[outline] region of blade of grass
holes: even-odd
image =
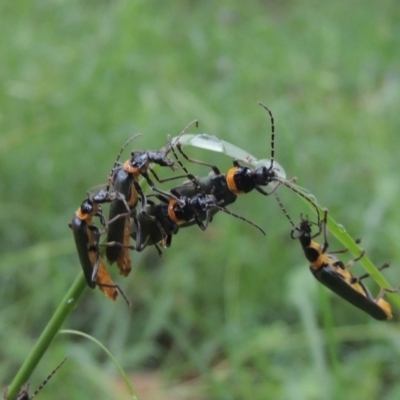
[[[138,396],[134,388],[122,367],[120,365],[117,360],[107,348],[103,344],[93,337],[83,332],[72,330],[67,329],[59,331],[62,334],[70,334],[74,335],[81,336],[90,340],[97,344],[111,359],[121,375],[131,396],[132,400],[138,400]]]

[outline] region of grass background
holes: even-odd
[[[1,255],[0,300],[0,381],[6,385],[16,372],[80,269],[68,223],[90,187],[103,183],[122,144],[137,131],[144,134],[132,144],[139,149],[157,149],[196,117],[200,122],[199,132],[212,133],[262,158],[270,155],[270,118],[256,103],[262,101],[274,112],[276,127],[276,159],[309,190],[354,237],[363,237],[362,245],[377,265],[390,260],[394,266],[384,273],[395,287],[399,282],[399,170],[400,32],[398,3],[393,0],[320,3],[316,1],[177,2],[133,1],[23,1],[0,4],[1,59],[0,68],[0,247]],[[290,226],[274,200],[253,192],[239,199],[232,209],[260,224],[268,232],[265,239],[253,228],[229,216],[219,215],[205,233],[194,227],[181,232],[160,260],[153,248],[132,256],[135,268],[127,280],[114,275],[134,304],[130,311],[121,300],[113,305],[98,291],[87,290],[65,327],[90,333],[109,347],[140,388],[147,382],[158,391],[146,395],[146,388],[138,390],[143,399],[333,399],[342,398],[399,399],[399,312],[391,323],[378,323],[316,284],[298,244],[289,238]],[[112,364],[96,346],[84,340],[62,335],[56,339],[30,380],[34,389],[66,354],[70,359],[39,396],[43,399],[104,399],[127,398]],[[279,193],[293,219],[308,208],[284,187]],[[217,163],[223,171],[230,166],[232,160],[190,148],[190,154]],[[207,174],[208,169],[190,167],[194,173]]]

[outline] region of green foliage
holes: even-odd
[[[80,268],[68,222],[90,188],[104,182],[122,143],[136,132],[144,134],[132,144],[139,149],[160,149],[168,134],[176,135],[194,118],[200,119],[200,131],[214,134],[260,157],[270,157],[269,117],[256,103],[261,100],[273,111],[276,125],[276,158],[299,183],[311,191],[353,238],[360,237],[369,257],[378,266],[390,260],[393,267],[383,273],[393,287],[399,284],[398,172],[400,78],[399,7],[395,0],[320,3],[315,1],[149,2],[103,1],[59,2],[22,0],[0,4],[1,36],[0,93],[0,222],[1,281],[0,338],[0,383],[10,382],[74,280]],[[130,311],[121,299],[112,304],[97,290],[87,290],[64,327],[84,331],[105,343],[126,370],[135,373],[144,369],[161,372],[167,388],[162,398],[273,399],[399,398],[398,323],[378,323],[318,285],[310,273],[298,243],[290,239],[290,226],[274,199],[252,193],[239,199],[231,209],[259,223],[267,232],[267,238],[239,220],[220,214],[205,233],[193,226],[180,233],[160,260],[153,248],[132,256],[135,269],[127,279],[119,277],[115,267],[110,269],[134,305]],[[77,338],[58,335],[31,378],[31,388],[36,388],[66,354],[70,359],[40,394],[42,399],[129,398],[127,393],[115,396],[117,371],[97,347]],[[295,222],[302,212],[311,214],[308,207],[284,186],[278,193]],[[215,162],[224,171],[232,161],[212,153],[187,149],[192,156]],[[195,174],[208,175],[207,167],[189,168]],[[368,284],[375,294],[380,289],[370,280]],[[331,249],[341,248],[331,235]],[[358,264],[353,273],[365,273]]]

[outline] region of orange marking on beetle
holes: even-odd
[[[310,267],[313,269],[317,270],[323,267],[328,264],[328,265],[332,265],[332,261],[327,253],[323,253],[323,247],[318,243],[314,241],[312,241],[308,248],[312,248],[314,249],[318,252],[319,256],[316,261],[312,262],[310,262]]]
[[[233,193],[238,195],[240,194],[244,194],[245,192],[238,190],[235,181],[235,174],[238,169],[238,167],[234,167],[229,169],[226,175],[226,180],[228,187],[229,190]]]
[[[140,173],[139,169],[135,167],[132,167],[130,163],[130,160],[127,160],[123,165],[124,170],[130,174],[132,174],[133,175],[135,179],[139,177]]]
[[[101,210],[101,205],[96,203],[93,203],[92,207],[92,211],[89,213],[84,213],[83,214],[82,209],[80,206],[76,212],[76,216],[80,219],[87,222],[90,226],[91,225],[91,221],[93,216],[97,213],[98,210]]]
[[[130,198],[128,199],[127,200],[128,205],[132,208],[135,207],[138,202],[138,194],[134,186],[132,185],[130,189]]]
[[[177,200],[175,199],[171,199],[168,206],[168,215],[171,220],[177,224],[180,225],[186,222],[186,221],[178,219],[175,213],[174,207],[177,202]]]
[[[384,312],[387,315],[388,319],[392,319],[393,318],[392,311],[391,307],[389,303],[383,299],[379,299],[376,303]]]
[[[83,221],[87,221],[90,224],[92,218],[92,214],[90,213],[83,213],[81,209],[81,207],[80,206],[76,212],[76,215],[79,219]]]
[[[131,262],[129,250],[131,250],[127,247],[121,247],[121,250],[119,255],[116,261],[118,267],[121,275],[126,277],[127,276],[128,276],[131,270]],[[129,216],[125,217],[124,236],[123,243],[121,243],[125,246],[129,246],[130,236],[130,221]]]
[[[103,262],[103,261],[100,257],[99,262],[99,267],[96,279],[96,283],[99,285],[99,289],[109,298],[114,301],[115,301],[118,295],[118,290],[114,287],[108,287],[111,286],[115,286],[114,282],[113,282],[109,273]],[[108,286],[100,286],[102,285],[110,285]]]

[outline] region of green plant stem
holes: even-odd
[[[67,317],[77,305],[78,300],[87,286],[82,271],[78,276],[58,307],[33,348],[31,352],[23,364],[10,385],[7,392],[7,400],[15,400],[20,388],[26,383],[42,357],[59,331],[61,326]]]

